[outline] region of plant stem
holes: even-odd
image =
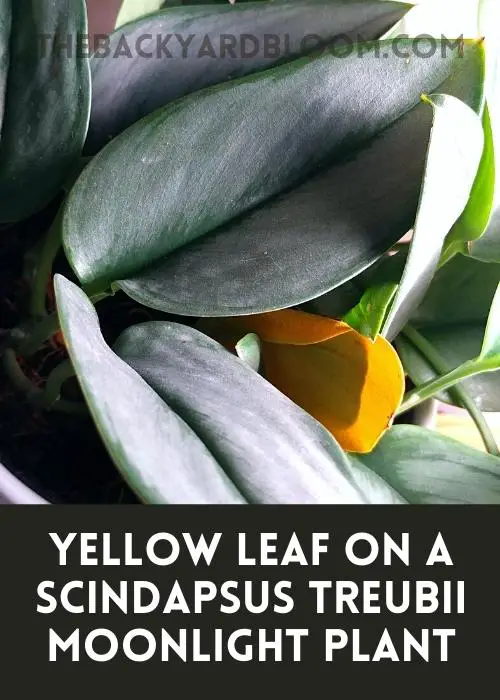
[[[457,368],[448,373],[422,385],[414,390],[408,392],[397,413],[399,415],[411,409],[425,401],[446,390],[460,382],[476,374],[487,371],[493,368],[485,366],[480,361],[474,360],[465,363]]]
[[[15,348],[17,354],[24,357],[32,355],[38,351],[43,345],[48,340],[60,330],[60,324],[57,311],[48,315],[46,314],[33,323],[13,329],[10,333],[10,339],[9,346]],[[96,304],[109,296],[112,296],[113,292],[109,291],[91,297],[92,303]]]
[[[58,331],[60,326],[57,312],[53,312],[39,320],[39,321],[19,344],[16,349],[18,355],[25,356],[29,356],[37,352],[43,345],[47,341]]]
[[[443,376],[408,393],[398,412],[398,415],[414,407],[431,396],[421,398],[423,393],[429,392],[432,386],[443,382],[443,388],[433,392],[432,396],[439,393],[447,388],[453,399],[465,409],[466,409],[474,422],[482,438],[488,453],[499,456],[500,452],[490,428],[484,416],[464,387],[448,383],[457,371],[449,372],[445,362],[433,345],[415,329],[411,325],[407,325],[402,334],[425,358],[433,368],[437,372]],[[466,363],[469,367],[469,373],[455,381],[460,381],[467,376],[478,373],[478,361],[473,361],[474,372],[470,372],[470,363]],[[466,365],[462,365],[458,370],[463,369]]]
[[[35,317],[40,317],[46,314],[46,301],[47,289],[52,273],[53,263],[60,249],[62,242],[61,224],[62,220],[62,207],[61,207],[52,224],[45,238],[39,255],[31,292],[30,307],[30,314]]]
[[[2,363],[5,374],[7,375],[15,389],[24,394],[29,401],[36,400],[39,395],[40,391],[39,387],[35,387],[22,370],[17,361],[15,352],[10,348],[5,350],[2,356]]]
[[[2,363],[4,371],[17,391],[23,394],[27,400],[39,409],[47,409],[45,391],[34,385],[24,373],[18,363],[15,351],[10,348],[5,350],[2,356]],[[88,411],[85,404],[76,403],[64,400],[57,400],[50,408],[56,411],[73,415],[88,415]]]
[[[44,395],[46,407],[50,409],[52,407],[60,400],[62,386],[66,380],[74,376],[75,372],[72,364],[70,360],[66,360],[54,368],[47,380],[44,391]]]

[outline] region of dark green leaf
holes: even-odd
[[[482,323],[485,327],[493,298],[500,280],[500,266],[492,263],[484,263],[471,259],[459,254],[452,260],[438,271],[421,304],[412,316],[412,324],[420,328],[426,326],[444,327],[459,324]]]
[[[372,453],[361,457],[351,458],[355,462],[360,462],[379,475],[398,493],[412,504],[500,504],[500,459],[468,447],[456,441],[429,430],[412,426],[394,426],[384,437]]]
[[[427,144],[429,126],[422,106],[412,111],[349,161],[334,166],[312,180],[198,242],[190,245],[135,278],[120,282],[121,289],[138,301],[146,305],[182,314],[201,315],[226,315],[271,310],[300,303],[344,282],[371,264],[409,229],[414,218]],[[390,336],[419,302],[435,269],[444,237],[467,199],[467,188],[471,186],[481,153],[481,126],[479,118],[469,109],[468,115],[477,128],[475,145],[471,134],[465,151],[470,155],[476,146],[475,163],[470,163],[468,178],[460,178],[455,191],[449,187],[448,211],[443,205],[440,196],[441,218],[436,217],[434,202],[422,208],[441,224],[440,235],[423,220],[420,226],[435,246],[436,254],[431,256],[429,242],[418,236],[413,244],[418,260],[407,269],[407,284],[399,298],[404,300]],[[268,231],[280,231],[280,236],[271,249]],[[444,163],[440,149],[435,148],[439,172]],[[420,295],[414,294],[412,276],[419,280]],[[453,140],[447,151],[447,158],[456,146]],[[226,273],[229,254],[231,257],[231,274]],[[443,128],[450,136],[453,132],[447,122]],[[297,249],[297,241],[301,241],[302,255]],[[381,158],[386,165],[380,172]],[[454,123],[458,125],[457,115],[453,114]],[[463,191],[456,195],[461,182]],[[426,191],[433,191],[430,181]],[[468,110],[463,104],[458,103],[461,109]]]
[[[325,429],[232,354],[200,332],[188,327],[166,322],[148,323],[128,329],[117,342],[116,354],[103,341],[95,311],[81,289],[57,275],[55,285],[59,312],[66,343],[86,399],[97,426],[114,461],[139,496],[147,502],[192,503],[250,502],[267,503],[362,503],[367,501],[357,486],[345,454]]]
[[[464,103],[449,95],[434,95],[424,99],[433,105],[434,118],[419,205],[406,264],[397,293],[383,326],[382,334],[392,340],[406,324],[413,311],[417,308],[437,270],[445,238],[467,204],[480,163],[484,141],[481,118]]]
[[[64,221],[64,238],[67,255],[80,280],[93,291],[116,281],[128,294],[147,305],[189,315],[218,315],[264,311],[300,303],[344,282],[370,265],[410,227],[415,215],[429,134],[431,110],[417,103],[423,88],[436,84],[478,108],[481,102],[482,47],[478,43],[466,43],[462,58],[449,48],[444,59],[438,47],[426,60],[413,55],[409,62],[394,55],[391,42],[363,47],[364,55],[339,59],[329,54],[293,62],[245,79],[210,88],[175,103],[136,124],[111,143],[88,165],[68,198]],[[322,165],[324,170],[291,191],[256,208],[266,200],[311,176]],[[328,163],[368,141],[361,150],[333,166]],[[381,61],[380,52],[388,49],[389,57]],[[368,97],[366,75],[371,75]],[[397,83],[397,92],[386,88]],[[253,208],[245,217],[234,218]]]
[[[86,13],[84,0],[61,0],[57,2],[34,0],[16,0],[12,4],[12,21],[9,66],[5,110],[0,143],[0,222],[12,222],[27,217],[47,204],[60,190],[67,175],[80,155],[88,126],[90,103],[90,76],[88,59],[80,57],[77,48],[77,37],[86,34]],[[0,68],[0,77],[4,69]]]
[[[409,9],[409,5],[368,0],[351,4],[334,0],[286,0],[269,3],[257,2],[250,3],[176,7],[141,19],[120,29],[111,36],[109,47],[96,52],[91,62],[93,91],[92,112],[86,152],[94,154],[113,137],[138,120],[178,98],[205,87],[250,74],[308,53],[320,46],[337,41],[339,49],[345,50],[347,36],[354,42],[360,35],[366,40],[377,38]],[[277,48],[270,44],[270,36],[279,38]],[[145,4],[151,7],[158,3],[154,0]]]
[[[361,300],[363,293],[373,287],[389,285],[398,285],[401,278],[406,261],[406,251],[398,251],[397,254],[389,253],[381,258],[363,272],[347,282],[331,291],[304,304],[303,310],[332,318],[339,318],[343,316]]]
[[[390,282],[382,285],[369,288],[363,295],[359,303],[344,316],[343,320],[360,333],[374,340],[380,332],[389,307],[396,293],[398,285]]]
[[[416,210],[430,125],[427,112],[416,108],[351,158],[331,167],[289,192],[276,198],[207,236],[184,247],[133,277],[118,282],[118,286],[139,303],[173,313],[196,316],[221,316],[263,312],[300,304],[346,281],[375,261],[411,226]],[[379,168],[384,159],[384,170]]]

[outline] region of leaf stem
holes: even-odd
[[[24,373],[18,363],[15,351],[9,348],[4,351],[2,358],[2,365],[5,373],[16,390],[24,395],[29,402],[38,408],[47,410],[45,391],[34,385]],[[88,411],[84,403],[76,403],[59,399],[49,407],[52,410],[73,415],[88,415]]]
[[[62,244],[62,233],[61,229],[62,217],[62,207],[61,207],[44,239],[38,259],[34,278],[31,291],[30,308],[29,307],[30,314],[34,317],[40,317],[47,314],[46,303],[47,289],[52,273],[53,264]]]
[[[444,385],[450,381],[450,377],[457,371],[449,372],[445,362],[434,346],[411,325],[407,325],[402,334],[426,359],[436,372],[443,376],[408,393],[398,412],[398,415],[414,407],[431,396],[421,398],[424,388],[427,387],[424,393],[429,392],[432,386],[442,381],[444,388],[433,391],[432,396],[447,388],[452,398],[468,412],[475,424],[489,453],[498,456],[500,452],[491,430],[483,414],[478,408],[470,395],[463,386],[452,384]],[[473,361],[474,370],[472,374],[478,373],[478,361]],[[464,368],[463,364],[458,370]],[[468,366],[472,363],[464,363]]]
[[[59,320],[57,312],[54,312],[49,315],[46,315],[31,327],[29,331],[25,332],[25,336],[16,347],[17,354],[21,356],[29,356],[34,354],[42,347],[44,343],[57,333],[60,327]]]
[[[35,354],[46,342],[60,330],[60,324],[57,311],[47,315],[47,314],[25,326],[21,326],[10,331],[10,347],[14,347],[18,355],[25,357]],[[112,291],[91,297],[92,304],[95,304],[112,295]]]
[[[462,242],[453,241],[450,243],[445,242],[443,247],[438,265],[438,269],[440,269],[445,265],[455,258],[455,256],[459,253],[466,255],[468,254],[467,244]]]
[[[75,375],[75,371],[70,360],[66,360],[54,368],[47,380],[44,391],[44,399],[47,408],[51,408],[60,400],[62,388],[64,382]]]

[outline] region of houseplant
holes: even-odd
[[[411,8],[401,3],[320,0],[176,6],[137,19],[97,42],[92,58],[86,49],[86,12],[82,0],[2,2],[0,6],[0,84],[2,124],[0,147],[0,213],[4,268],[2,292],[7,321],[2,321],[2,460],[50,500],[218,503],[335,503],[500,502],[500,456],[481,410],[498,410],[500,353],[499,240],[494,216],[495,44],[487,39],[401,38],[393,27]],[[467,408],[481,431],[489,454],[477,452],[425,429],[403,424],[410,409],[435,396]],[[490,28],[493,3],[480,3],[481,25]],[[413,228],[411,244],[400,241]]]

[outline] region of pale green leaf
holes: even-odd
[[[434,118],[420,200],[409,253],[398,291],[383,327],[383,334],[392,339],[399,333],[421,301],[437,269],[445,238],[467,204],[478,169],[483,149],[484,140],[481,119],[469,106],[449,95],[440,94],[425,98],[433,106]]]
[[[58,275],[55,281],[58,309],[66,344],[92,416],[110,454],[127,481],[142,500],[152,503],[366,503],[368,499],[357,484],[346,456],[331,435],[318,423],[230,352],[195,329],[170,322],[153,322],[130,327],[119,339],[113,352],[102,338],[96,313],[89,300],[77,286]]]
[[[161,8],[164,3],[164,0],[123,0],[116,22],[116,27],[122,27],[123,25],[150,13],[154,12]]]
[[[383,479],[399,494],[411,504],[500,504],[500,459],[478,451],[430,430],[412,426],[394,426],[383,438],[373,452],[356,458]]]
[[[258,336],[254,333],[248,333],[242,338],[238,342],[235,347],[236,352],[239,358],[243,360],[249,367],[258,372],[261,365],[261,342]]]

